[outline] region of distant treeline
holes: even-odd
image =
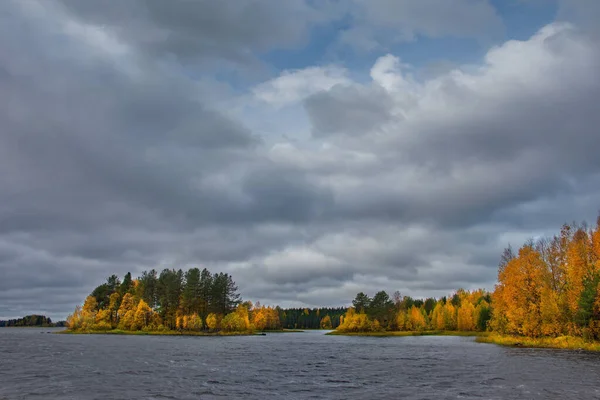
[[[347,308],[342,307],[338,308],[314,308],[310,309],[306,308],[301,308],[279,309],[279,314],[282,327],[286,329],[335,329],[339,326],[341,317],[347,310]]]
[[[147,331],[216,331],[234,332],[260,330],[301,329],[333,329],[339,325],[341,315],[346,312],[346,308],[292,309],[284,309],[256,304],[242,300],[235,283],[230,275],[222,273],[212,273],[206,269],[192,268],[185,272],[181,270],[165,269],[159,274],[154,270],[145,271],[135,280],[128,272],[122,281],[115,275],[110,276],[106,282],[95,288],[92,292],[67,320],[70,329],[86,331],[118,329],[132,331],[140,330]]]
[[[22,318],[16,319],[4,320],[0,320],[0,327],[63,327],[66,325],[66,321],[60,321],[55,323],[54,324],[50,318],[42,315],[29,315]]]
[[[392,299],[384,290],[377,293],[372,297],[360,292],[353,301],[353,305],[342,318],[338,330],[344,332],[410,331],[440,330],[447,331],[486,331],[491,315],[491,296],[485,290],[467,291],[460,289],[450,298],[444,297],[440,298],[414,299],[408,296],[401,296],[399,292],[395,292]]]

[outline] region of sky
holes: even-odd
[[[458,288],[493,290],[500,253],[509,244],[517,248],[527,239],[557,233],[564,222],[594,221],[600,208],[600,27],[600,1],[594,0],[291,0],[171,1],[2,0],[0,6],[0,320],[38,312],[61,320],[108,276],[153,269],[198,267],[232,274],[244,299],[286,307],[347,306],[358,292],[397,291],[414,297],[445,296]]]

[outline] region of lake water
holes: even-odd
[[[0,328],[0,399],[215,399],[220,398],[267,399],[523,399],[600,399],[600,354],[571,351],[505,348],[494,345],[476,343],[469,337],[404,337],[381,338],[328,336],[316,331],[237,337],[109,336],[99,335],[61,335],[41,334],[49,329]]]

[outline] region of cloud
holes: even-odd
[[[100,7],[88,2],[40,1],[0,3],[0,173],[0,319],[40,311],[61,319],[108,275],[152,269],[198,266],[232,273],[246,299],[285,306],[347,305],[357,291],[396,290],[415,296],[444,295],[458,287],[491,287],[495,279],[497,257],[508,242],[518,245],[527,237],[552,233],[567,219],[593,219],[600,201],[598,147],[599,50],[594,34],[583,22],[552,22],[528,40],[505,42],[491,48],[478,64],[450,66],[428,75],[395,54],[381,54],[365,72],[343,62],[316,62],[285,71],[276,71],[261,83],[240,81],[226,70],[234,64],[238,70],[253,70],[265,51],[303,47],[315,24],[335,20],[355,9],[294,2],[284,4],[256,1],[252,8],[184,1],[166,9],[161,2],[139,0]],[[502,28],[487,2],[455,1],[441,22],[412,2],[358,4],[365,16],[348,19],[348,27],[367,31],[365,39],[383,47],[390,41],[450,35],[483,37]],[[385,40],[372,25],[379,21],[392,35]],[[254,126],[268,126],[268,135]]]
[[[371,86],[351,85],[343,86],[339,85],[326,92],[317,93],[307,99],[304,104],[313,127],[313,135],[317,137],[341,133],[351,135],[359,135],[371,131],[376,128],[383,122],[390,119],[391,115],[392,101],[384,89],[376,85]],[[340,116],[336,119],[330,118],[332,114]]]
[[[329,98],[318,107],[306,107],[315,131],[323,130],[322,118],[338,127],[329,131],[339,134],[334,139],[339,146],[355,146],[365,152],[374,154],[389,167],[375,178],[338,191],[338,209],[355,216],[372,217],[385,215],[404,221],[434,220],[441,224],[469,224],[491,218],[497,210],[544,196],[551,196],[563,190],[575,179],[582,179],[597,172],[600,166],[592,153],[600,144],[593,128],[599,121],[592,105],[600,93],[600,84],[597,73],[599,63],[597,47],[570,25],[554,24],[545,27],[528,41],[511,41],[490,50],[481,66],[454,70],[444,75],[419,83],[407,78],[400,69],[394,68],[398,61],[388,55],[377,61],[371,72],[373,84],[384,88],[393,105],[379,105],[380,118],[365,116],[346,127],[341,123],[349,116],[361,118],[360,112],[349,112],[351,102],[362,100],[361,96],[336,96],[338,87],[318,96]],[[364,127],[357,130],[364,139],[357,139],[352,127]],[[354,195],[360,189],[361,196]]]
[[[453,1],[433,0],[425,0],[417,2],[406,0],[354,0],[349,8],[348,12],[355,23],[342,33],[340,39],[342,43],[367,51],[382,50],[394,42],[413,41],[419,36],[436,37],[452,36],[457,37],[469,37],[487,40],[493,37],[498,37],[505,29],[501,18],[488,0],[457,0]]]
[[[597,22],[600,15],[600,4],[593,0],[559,0],[558,18],[561,20],[569,21],[574,23],[581,28],[594,35],[597,37],[600,33]]]
[[[328,66],[324,67],[310,67],[302,70],[282,72],[280,76],[269,81],[260,84],[253,88],[253,93],[256,98],[261,101],[276,107],[280,107],[292,104],[300,101],[313,94],[328,90],[337,85],[350,83],[346,70],[342,68],[334,66]]]
[[[235,63],[254,62],[257,53],[277,48],[299,45],[306,41],[309,29],[313,24],[321,21],[323,17],[305,2],[296,0],[283,3],[272,0],[257,0],[235,3],[199,1],[168,3],[158,0],[135,0],[107,6],[92,2],[83,2],[75,0],[58,0],[72,17],[92,26],[103,26],[116,33],[118,38],[145,53],[158,57],[171,55],[184,59],[205,59],[215,58]]]

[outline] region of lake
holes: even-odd
[[[45,334],[49,329],[23,328],[1,328],[0,333],[0,399],[208,399],[227,398],[262,399],[529,399],[600,399],[600,354],[573,351],[511,348],[475,343],[471,337],[392,337],[388,338],[325,336],[322,331],[268,334],[263,336],[215,337],[68,335]]]

